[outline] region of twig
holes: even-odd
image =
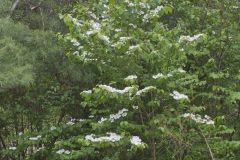
[[[215,160],[214,157],[213,153],[208,142],[206,138],[200,129],[198,129],[205,142],[205,144],[206,144],[210,155],[212,160]]]
[[[18,5],[20,1],[21,0],[16,0],[12,6],[10,10],[10,16],[11,16]]]

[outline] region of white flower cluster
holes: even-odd
[[[173,77],[173,75],[174,71],[171,72],[165,75],[161,73],[159,73],[155,75],[152,76],[153,79],[166,78]],[[182,73],[186,73],[186,71],[181,68],[179,68],[178,67],[177,72]]]
[[[71,126],[75,124],[73,121],[70,121],[66,123],[66,124]]]
[[[149,86],[147,87],[146,87],[138,91],[137,91],[136,95],[140,96],[142,94],[151,90],[153,90],[157,88],[153,86]]]
[[[109,92],[114,93],[124,94],[129,92],[131,90],[135,88],[133,87],[127,87],[122,90],[117,89],[110,86],[104,85],[98,85],[98,87]]]
[[[109,118],[110,121],[113,122],[118,119],[122,117],[128,116],[127,115],[128,109],[124,108],[120,110],[119,109],[118,113],[115,114],[111,114]]]
[[[194,37],[188,36],[181,36],[179,40],[179,42],[182,42],[187,41],[188,42],[192,42],[199,39],[199,38],[203,36],[203,34],[198,34],[196,35],[192,36]]]
[[[54,126],[51,126],[50,130],[52,131],[58,129]]]
[[[134,46],[130,46],[129,49],[129,50],[133,50],[139,48],[141,46],[137,45],[132,45]]]
[[[214,121],[207,115],[206,115],[202,118],[199,114],[189,113],[184,113],[182,116],[182,117],[187,118],[189,118],[193,120],[197,123],[207,124],[210,125],[214,125]]]
[[[114,142],[119,141],[122,137],[119,135],[115,133],[109,132],[107,132],[107,135],[109,136],[98,137],[97,138],[95,134],[86,135],[85,138],[87,140],[94,142],[98,142],[107,141]]]
[[[99,39],[107,43],[110,43],[110,38],[108,36],[102,35],[100,33],[99,38]]]
[[[143,144],[142,140],[137,136],[132,136],[130,140],[130,142],[134,145],[139,145]]]
[[[91,94],[92,92],[92,90],[86,90],[81,92],[83,94]]]
[[[137,110],[139,107],[137,106],[132,106],[132,108]]]
[[[188,101],[188,96],[184,94],[179,93],[179,92],[174,90],[173,93],[169,94],[176,100],[178,100],[187,99]]]
[[[133,80],[137,79],[137,76],[135,75],[131,75],[127,76],[124,80],[129,81],[129,80]]]
[[[166,74],[168,75],[161,74],[163,73],[159,73],[157,74],[152,76],[153,79],[166,78],[174,76],[170,73]]]
[[[76,40],[78,39],[73,38],[74,39],[71,39],[72,44],[73,42],[73,46],[80,46],[80,43]]]
[[[55,152],[58,154],[65,154],[69,155],[71,152],[69,150],[61,149]]]
[[[83,21],[81,20],[77,20],[79,19],[74,18],[70,15],[68,15],[69,19],[73,22],[74,25],[79,27],[83,26]]]
[[[29,140],[36,141],[40,139],[41,137],[41,135],[36,136],[38,137],[30,137]]]
[[[118,113],[114,114],[110,114],[109,118],[105,118],[103,117],[97,122],[99,123],[103,123],[105,121],[109,120],[110,122],[114,122],[116,120],[121,118],[122,117],[128,116],[127,115],[128,109],[124,108],[120,110],[119,109]]]
[[[93,21],[89,22],[91,23],[91,27],[92,29],[88,31],[86,31],[85,35],[88,36],[89,36],[96,33],[100,32],[101,28],[101,24],[97,22]]]
[[[181,73],[186,73],[186,71],[181,68],[178,68],[178,72]]]
[[[151,9],[149,13],[144,15],[143,17],[143,21],[145,22],[149,22],[150,19],[154,17],[157,17],[161,11],[164,7],[162,5],[157,7],[156,8],[152,10]]]
[[[16,150],[18,148],[14,147],[9,147],[9,150]]]
[[[43,144],[41,148],[40,146],[39,148],[34,151],[37,152],[38,152],[44,149],[45,148]]]

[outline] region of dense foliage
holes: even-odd
[[[180,160],[211,159],[238,160],[240,156],[240,127],[238,122],[240,118],[240,85],[240,67],[239,4],[237,0],[226,1],[222,0],[207,1],[201,0],[184,1],[180,0],[147,0],[127,0],[123,1],[111,0],[87,1],[36,1],[31,2],[25,1],[18,4],[17,8],[9,14],[8,10],[12,4],[5,0],[0,7],[1,11],[0,26],[0,99],[0,159],[26,159],[53,160],[66,159],[77,160],[81,159],[88,160],[167,160],[175,159]]]

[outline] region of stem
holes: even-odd
[[[199,131],[204,140],[206,145],[207,145],[208,150],[211,157],[211,160],[215,160],[214,157],[213,153],[208,142],[208,141],[200,129],[199,130]]]
[[[156,147],[154,137],[152,140],[152,160],[156,160]]]

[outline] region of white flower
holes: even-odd
[[[94,115],[90,115],[89,118],[94,118]]]
[[[91,94],[92,92],[92,90],[84,90],[86,91],[82,91],[81,93],[86,94]]]
[[[181,68],[178,68],[178,72],[182,73],[186,73],[186,71]]]
[[[23,132],[19,132],[18,134],[19,136],[23,135]]]
[[[163,6],[159,6],[155,8],[152,12],[154,14],[158,14],[164,7]]]
[[[130,45],[129,50],[131,50],[139,48],[139,45],[133,45],[135,46],[131,46]]]
[[[71,121],[70,121],[65,124],[69,125],[74,125],[75,123]]]
[[[91,31],[87,31],[85,34],[88,36],[93,34],[97,32],[96,31],[90,30]]]
[[[102,29],[101,28],[101,24],[96,22],[92,22],[92,28],[96,30]]]
[[[69,150],[61,149],[55,152],[58,154],[70,154],[71,152]]]
[[[122,90],[119,90],[114,88],[110,86],[104,85],[98,85],[98,87],[102,89],[112,93],[116,93],[123,94],[128,92],[134,88],[135,87],[127,87]]]
[[[152,86],[147,86],[149,87],[144,87],[146,88],[140,90],[135,94],[139,96],[140,95],[151,90],[156,89],[156,87]]]
[[[79,46],[81,44],[77,41],[78,40],[74,38],[70,40],[72,41],[70,42],[72,42],[74,46]]]
[[[65,153],[66,154],[70,154],[71,152],[69,150],[65,150],[64,154]]]
[[[101,120],[98,121],[98,123],[101,123],[99,124],[104,123],[102,122],[109,120],[106,118],[102,117]]]
[[[138,109],[140,107],[136,106],[132,106],[133,109]]]
[[[214,125],[214,121],[207,115],[206,115],[202,118],[200,115],[192,113],[184,113],[182,116],[182,117],[187,118],[189,118],[193,120],[197,123],[205,124],[210,125]]]
[[[41,135],[36,136],[38,137],[30,137],[29,140],[36,141],[40,139],[41,137]]]
[[[174,92],[170,94],[175,100],[188,99],[188,96],[184,94],[182,94],[177,91],[172,91]]]
[[[14,147],[9,147],[9,150],[16,150],[18,148]]]
[[[137,79],[137,76],[135,75],[129,75],[129,76],[124,79],[124,80],[129,81],[127,80],[132,80]]]
[[[196,35],[192,36],[194,37],[188,36],[181,36],[179,40],[179,42],[182,42],[187,41],[188,42],[192,42],[199,39],[199,38],[203,36],[203,34],[198,34]]]
[[[153,75],[152,78],[155,79],[166,77],[161,73],[156,74],[158,75]]]
[[[52,131],[58,129],[54,126],[51,126],[50,130]]]
[[[107,43],[110,43],[110,38],[109,37],[104,35],[100,35],[99,38]]]
[[[120,37],[119,40],[123,42],[131,39],[131,37]]]
[[[123,30],[121,29],[115,29],[115,32],[121,32]]]
[[[119,141],[122,137],[119,135],[115,133],[109,132],[107,132],[107,135],[109,136],[98,137],[97,138],[95,134],[86,135],[85,138],[87,140],[94,142],[96,142],[109,141],[114,142]]]
[[[143,144],[141,139],[137,136],[132,136],[130,140],[130,142],[134,145],[139,145]]]
[[[118,113],[114,114],[110,114],[109,120],[112,122],[113,122],[118,119],[122,117],[128,116],[127,115],[128,109],[122,108],[124,109],[119,110]]]
[[[86,119],[80,119],[77,121],[82,122],[86,121]]]

